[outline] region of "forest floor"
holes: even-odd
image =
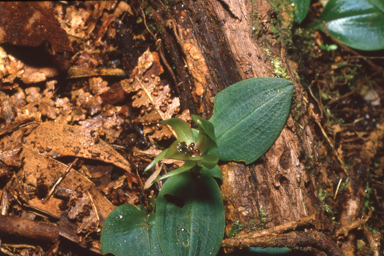
[[[190,110],[181,108],[177,81],[172,60],[160,51],[161,41],[156,39],[159,32],[146,9],[142,9],[138,3],[129,5],[125,2],[107,1],[102,2],[77,2],[66,4],[61,2],[19,3],[1,3],[3,15],[0,27],[6,34],[0,46],[0,161],[1,214],[0,219],[1,253],[8,255],[88,255],[100,253],[99,235],[103,221],[116,206],[127,203],[148,206],[150,199],[158,193],[162,183],[150,185],[160,172],[141,174],[143,170],[172,140],[172,132],[159,122],[176,116],[191,123]],[[354,158],[370,159],[364,170],[369,173],[360,180],[362,206],[360,222],[344,232],[354,230],[359,255],[373,255],[371,248],[383,242],[384,222],[384,151],[382,146],[384,135],[384,74],[384,52],[357,52],[338,44],[319,32],[296,27],[288,53],[298,65],[302,84],[308,94],[308,102],[314,122],[315,140],[319,145],[318,152],[324,152],[323,163],[307,170],[318,179],[318,195],[326,212],[336,224],[343,210],[345,199],[352,190],[347,173]],[[167,172],[180,165],[180,161],[164,161],[162,166]],[[318,4],[312,4],[310,15],[315,18],[321,8]],[[14,25],[3,25],[10,19]],[[367,155],[361,156],[365,149]]]

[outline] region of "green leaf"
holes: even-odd
[[[167,153],[169,149],[170,148],[163,150],[148,166],[144,169],[143,173],[144,173],[150,169],[164,157]]]
[[[172,128],[176,133],[179,141],[183,141],[187,143],[188,145],[193,142],[194,142],[194,137],[191,129],[187,122],[184,121],[184,120],[177,118],[172,118],[170,119],[161,121],[161,123],[163,123],[171,126]]]
[[[201,153],[202,154],[206,152],[208,152],[214,148],[217,148],[216,138],[215,136],[214,127],[212,123],[205,119],[199,116],[193,115],[191,116],[193,120],[197,125],[199,129],[199,134],[197,138],[196,147],[200,149]]]
[[[383,12],[384,12],[384,1],[380,0],[369,0],[369,2],[375,6]]]
[[[362,50],[370,51],[384,49],[384,23],[383,0],[329,0],[319,18],[319,22],[314,23],[316,28],[325,32],[323,25],[323,20],[328,33],[333,37],[342,43],[350,47]]]
[[[110,213],[104,223],[101,235],[101,246],[103,254],[111,253],[117,256],[124,256],[128,254],[132,255],[155,256],[159,256],[163,255],[160,249],[156,233],[156,227],[155,223],[156,215],[153,213],[149,216],[146,210],[141,205],[139,209],[131,204],[126,204],[118,207]]]
[[[200,157],[198,157],[203,159],[197,161],[197,165],[201,167],[206,167],[210,169],[215,167],[217,165],[219,158],[217,155],[213,154],[206,154],[208,155],[203,155]]]
[[[212,150],[210,153],[219,155],[220,160],[226,160],[243,161],[248,164],[259,158],[262,154],[266,152],[276,139],[284,126],[289,113],[294,86],[290,81],[277,78],[269,78],[265,77],[248,79],[235,84],[218,93],[215,99],[214,111],[213,116],[210,121],[214,126],[218,146],[218,150]]]
[[[159,243],[164,255],[171,256],[176,255],[180,256],[189,255],[203,256],[210,255],[216,255],[220,248],[224,234],[225,222],[224,207],[219,187],[214,179],[207,175],[203,174],[199,176],[194,175],[190,172],[186,172],[169,179],[162,188],[157,199],[156,212],[156,218],[157,232]]]
[[[190,158],[190,156],[183,153],[188,153],[185,151],[181,153],[179,151],[179,145],[184,142],[179,139],[175,140],[168,149],[168,151],[165,155],[164,157],[168,159],[185,160],[191,159]],[[186,143],[185,145],[187,145]]]
[[[203,174],[211,176],[211,177],[220,179],[222,181],[223,179],[221,170],[219,166],[217,164],[214,168],[210,169],[209,169],[205,167],[204,166],[201,170],[201,174],[202,172]]]
[[[307,14],[309,10],[310,4],[310,0],[291,0],[292,3],[295,3],[296,8],[295,17],[295,22],[300,23],[304,20],[307,15]]]
[[[191,169],[195,166],[196,166],[197,161],[193,161],[187,160],[182,166],[178,168],[173,170],[162,176],[154,181],[155,182],[162,180],[166,178],[169,178],[175,175],[180,174],[187,171]]]

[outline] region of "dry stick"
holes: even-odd
[[[309,231],[305,232],[301,231],[295,231],[284,234],[272,235],[258,237],[257,239],[253,238],[249,239],[237,240],[227,239],[223,241],[222,246],[227,248],[231,248],[238,249],[236,248],[257,247],[286,247],[290,248],[305,247],[311,247],[319,249],[323,251],[328,255],[339,256],[344,256],[344,254],[338,246],[329,238],[321,232],[313,231]]]
[[[335,200],[337,196],[339,189],[343,179],[340,178],[336,189],[335,194],[333,199]]]
[[[95,204],[92,196],[88,190],[87,192],[89,197],[92,205],[94,209],[96,216],[96,217],[98,221],[98,226],[100,223],[100,218],[98,213],[97,208]]]
[[[162,46],[161,41],[161,39],[157,39],[157,36],[153,34],[150,30],[147,25],[146,20],[145,14],[142,8],[140,8],[142,13],[144,24],[149,33],[151,34],[156,41],[156,42],[160,44],[159,49],[160,56],[168,71],[171,75],[173,80],[174,80],[175,86],[177,83],[176,77],[172,69],[168,63],[164,55]]]
[[[62,176],[62,177],[59,178],[54,185],[50,191],[47,197],[47,198],[44,199],[43,203],[46,203],[54,192],[56,188],[61,182],[69,172],[72,167],[78,160],[78,158],[76,158],[68,167]]]
[[[332,150],[336,156],[337,159],[341,165],[341,166],[343,170],[346,174],[348,177],[349,175],[349,173],[344,164],[341,158],[338,153],[335,149],[332,143],[328,137],[321,124],[319,120],[318,115],[314,113],[313,109],[310,106],[309,109],[309,113],[312,118],[313,118],[318,125],[323,135],[331,147]]]
[[[360,87],[361,89],[363,83],[359,83],[358,86],[351,91],[337,98],[331,99],[328,103],[329,105],[334,103],[353,94],[359,90],[360,90]]]
[[[258,238],[264,236],[276,235],[280,233],[284,232],[288,230],[295,229],[300,226],[306,225],[310,223],[316,219],[316,215],[314,213],[313,215],[306,217],[304,217],[296,221],[288,222],[271,228],[262,230],[263,231],[258,231],[250,233],[243,235],[239,235],[233,238],[231,238],[223,240],[222,245],[226,248],[225,244],[230,242],[231,244],[236,243],[234,244],[241,243],[242,240],[247,239],[253,239]]]

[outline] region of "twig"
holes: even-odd
[[[336,189],[335,194],[333,199],[335,200],[337,196],[339,189],[340,186],[343,179],[340,178]]]
[[[145,14],[142,8],[140,7],[142,13],[144,24],[146,28],[148,31],[156,41],[156,43],[158,43],[160,44],[158,49],[159,49],[160,56],[169,73],[171,74],[172,78],[174,80],[175,86],[177,83],[176,77],[172,69],[168,63],[164,55],[161,39],[157,39],[157,36],[151,32],[147,25],[146,20]]]
[[[143,17],[144,24],[148,32],[152,35],[155,40],[157,40],[156,34],[155,36],[148,27],[146,21],[145,13],[144,12],[142,8],[140,7],[141,12]]]
[[[87,191],[89,197],[92,205],[94,209],[96,216],[96,217],[98,221],[98,226],[100,222],[100,218],[98,213],[97,208],[93,200],[93,198],[89,191]]]
[[[223,240],[223,247],[225,242],[232,241],[231,243],[235,243],[235,241],[239,241],[239,242],[245,239],[253,239],[258,238],[264,236],[272,235],[276,235],[280,233],[282,233],[288,230],[295,229],[300,226],[306,225],[310,223],[316,219],[316,214],[307,217],[304,217],[296,221],[288,222],[271,228],[262,230],[263,231],[258,231],[250,233],[244,235],[240,235],[233,238]]]
[[[50,191],[48,195],[44,200],[43,203],[46,203],[54,192],[56,188],[61,182],[69,172],[72,167],[78,160],[78,158],[76,158],[68,167],[62,176],[62,177],[59,178],[54,185]]]
[[[241,240],[230,239],[226,239],[222,242],[222,246],[226,248],[231,248],[233,249],[249,247],[285,247],[289,248],[306,247],[312,246],[311,247],[319,249],[323,251],[328,255],[339,256],[344,256],[344,254],[338,246],[329,238],[321,232],[313,231],[301,232],[303,231],[296,231],[285,234],[263,236],[255,238],[249,238]]]
[[[321,124],[319,119],[318,115],[314,113],[313,109],[310,107],[308,107],[310,116],[311,116],[315,121],[318,125],[323,135],[329,144],[332,150],[336,156],[337,159],[341,165],[341,167],[346,174],[348,177],[349,175],[349,173],[344,164],[341,158],[338,153],[335,149],[333,144],[328,137]]]
[[[328,103],[329,105],[334,103],[340,100],[341,99],[343,99],[353,94],[359,90],[360,90],[360,87],[361,89],[363,83],[358,83],[358,86],[351,91],[343,95],[338,97],[339,98],[334,98],[329,101]]]
[[[322,104],[320,104],[319,100],[315,97],[311,89],[312,84],[316,81],[312,81],[310,85],[309,84],[308,89],[313,99],[317,102],[320,112],[320,118],[323,118],[323,108]]]

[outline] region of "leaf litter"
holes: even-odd
[[[7,46],[0,45],[0,176],[7,181],[2,189],[2,215],[18,214],[32,220],[61,220],[64,216],[76,224],[75,235],[63,235],[73,241],[83,240],[93,251],[100,252],[98,236],[104,220],[116,206],[125,203],[138,204],[145,192],[142,186],[149,178],[136,175],[159,153],[156,142],[171,138],[172,132],[168,127],[158,122],[176,116],[190,122],[189,109],[180,113],[180,99],[176,97],[166,79],[161,78],[164,71],[158,52],[149,50],[154,42],[147,41],[145,32],[134,37],[134,44],[145,42],[143,47],[135,53],[138,58],[128,61],[132,64],[125,65],[126,72],[111,62],[120,48],[116,42],[119,20],[137,15],[139,9],[124,2],[113,1],[66,4],[57,2],[51,5],[31,2],[30,7],[16,3],[18,10],[28,9],[36,15],[44,11],[44,19],[37,21],[43,23],[50,19],[61,28],[54,32],[66,43],[60,47],[57,40],[44,37],[32,44],[22,33],[18,34],[17,44],[35,46],[43,44],[56,64],[42,65],[28,61]],[[162,164],[181,166],[183,161],[172,161],[165,159]],[[57,75],[68,69],[67,80],[63,80]],[[127,72],[128,78],[116,80]],[[38,251],[36,255],[42,255],[46,248]],[[148,192],[150,197],[154,195],[153,190]],[[49,197],[50,189],[54,194]],[[5,26],[0,22],[0,29]],[[108,80],[107,76],[115,76]],[[129,67],[135,62],[134,68]]]

